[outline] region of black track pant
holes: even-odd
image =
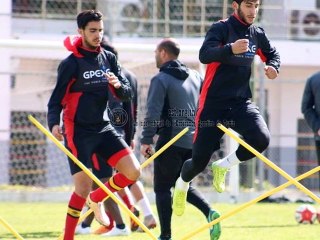
[[[154,166],[154,190],[156,198],[156,203],[159,219],[161,230],[161,237],[171,236],[171,228],[172,206],[172,199],[171,188],[174,187],[176,181],[180,174],[181,169],[182,165],[185,161],[191,157],[191,149],[187,149],[176,146],[170,146],[167,150],[163,152],[160,156],[155,159]],[[187,197],[187,201],[196,207],[207,217],[209,213],[210,207],[208,203],[198,191],[191,186],[190,186]],[[156,150],[158,150],[167,142],[159,140],[156,146]]]
[[[213,153],[220,148],[220,140],[225,133],[215,125],[219,123],[231,128],[241,135],[244,141],[260,152],[263,152],[269,144],[270,138],[270,134],[266,124],[259,112],[258,107],[249,101],[242,100],[227,104],[225,107],[217,106],[219,104],[205,104],[203,109],[198,109],[196,120],[196,132],[194,137],[194,141],[192,158],[184,163],[182,170],[182,178],[186,181],[190,181],[207,167],[208,164]],[[236,154],[240,161],[245,161],[254,157],[254,155],[239,144]]]

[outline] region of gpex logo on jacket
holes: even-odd
[[[86,79],[90,79],[95,77],[100,78],[100,77],[104,77],[104,74],[110,72],[110,69],[106,69],[106,71],[101,70],[91,71],[93,70],[89,71],[85,71],[83,74],[83,78]]]
[[[254,43],[250,42],[249,43],[248,51],[245,53],[243,54],[247,57],[251,57],[253,58],[255,56],[257,49],[256,45]]]
[[[110,72],[110,66],[105,66],[107,65],[102,66],[98,64],[92,64],[84,59],[80,58],[77,59],[78,65],[77,63],[78,69],[78,75],[75,82],[71,88],[71,91],[75,92],[84,91],[94,91],[101,88],[102,89],[107,89],[105,88],[108,84],[108,81],[105,76],[104,74],[108,72]]]

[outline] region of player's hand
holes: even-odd
[[[266,76],[270,79],[274,79],[278,76],[278,72],[277,71],[274,67],[270,66],[269,67],[268,65],[264,67],[265,73]]]
[[[131,140],[130,146],[133,151],[135,147],[135,143],[134,140]]]
[[[239,39],[233,43],[231,43],[231,47],[233,54],[239,54],[247,52],[249,49],[249,40],[247,39]]]
[[[116,77],[112,72],[108,72],[104,74],[106,75],[105,76],[109,83],[110,84],[115,88],[117,89],[121,87],[121,83],[118,78],[119,77]]]
[[[142,155],[146,158],[150,158],[154,153],[153,147],[151,145],[145,144],[141,144],[141,148],[140,151]]]
[[[63,134],[62,128],[58,125],[54,125],[52,129],[52,133],[55,138],[60,141],[63,141],[64,138],[62,132]]]

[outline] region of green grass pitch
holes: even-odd
[[[285,203],[281,204],[273,203],[257,203],[232,216],[222,221],[222,234],[220,240],[314,240],[319,239],[320,233],[320,224],[318,221],[314,224],[310,225],[303,225],[297,224],[294,217],[294,213],[299,204],[293,203]],[[57,239],[62,232],[64,222],[67,203],[16,203],[0,202],[0,216],[8,223],[25,239],[35,240],[44,239],[50,240]],[[188,204],[185,214],[181,217],[173,216],[172,222],[173,240],[178,240],[185,236],[192,231],[206,223],[204,216],[197,210]],[[151,238],[147,233],[133,233],[126,237],[112,237],[111,240],[121,240],[125,239],[132,240],[146,240]],[[240,206],[241,204],[219,204],[212,205],[223,214],[229,212]],[[14,235],[10,232],[0,223],[0,240],[16,239]],[[190,239],[197,240],[209,240],[209,235],[207,230],[200,232]],[[77,240],[91,239],[94,240],[103,239],[103,237],[95,235],[75,236]],[[159,226],[151,231],[157,238],[159,235]],[[99,226],[94,221],[93,228]],[[154,212],[156,212],[155,206],[153,205]],[[128,222],[128,217],[124,216]],[[318,210],[320,207],[315,205]]]

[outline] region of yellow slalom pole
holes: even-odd
[[[46,128],[42,126],[42,124],[37,121],[33,116],[29,115],[28,117],[31,122],[41,131],[49,138],[68,156],[91,178],[95,183],[105,191],[109,195],[102,201],[105,201],[109,196],[119,205],[120,205],[127,214],[146,232],[154,239],[157,239],[146,226],[127,208],[109,189],[88,169],[69,151],[65,148],[63,144],[54,137]],[[157,157],[171,145],[184,135],[189,129],[186,127],[172,139],[160,149],[141,165],[141,168],[143,168],[153,161]],[[86,218],[93,210],[89,209],[79,220]],[[61,235],[58,239],[62,239]]]
[[[288,174],[283,170],[256,150],[240,138],[234,134],[228,129],[221,124],[218,124],[217,127],[219,128],[228,135],[235,140],[244,147],[260,159],[266,164],[277,172],[285,178],[290,181],[298,188],[318,203],[320,203],[320,198],[315,195],[315,194],[305,187],[300,183],[294,180],[294,178]]]
[[[13,229],[13,227],[0,216],[0,222],[16,237],[16,239],[23,240],[22,236],[16,231]]]
[[[72,154],[69,150],[65,148],[63,144],[59,141],[44,127],[43,127],[41,123],[36,120],[33,116],[29,115],[28,117],[31,122],[41,131],[49,138],[71,159],[93,180],[96,184],[108,194],[108,196],[112,198],[117,204],[121,206],[124,211],[132,218],[133,218],[136,223],[147,233],[149,234],[151,238],[155,240],[157,239],[147,227],[129,210],[122,201],[119,200],[98,178]]]
[[[189,130],[188,126],[181,131],[174,137],[168,142],[163,146],[149,158],[141,164],[141,169],[145,168],[148,165],[157,157],[163,152],[170,146],[185,134]],[[83,215],[81,215],[78,221],[78,223],[82,222],[84,219],[92,213],[92,209],[89,208]],[[107,200],[108,199],[108,195],[104,200],[103,201]]]
[[[181,131],[174,137],[168,142],[163,146],[149,158],[141,164],[141,168],[143,168],[145,167],[149,164],[157,157],[162,153],[170,146],[186,133],[188,132],[189,128],[187,127]]]
[[[192,237],[198,233],[209,228],[214,225],[223,220],[229,217],[238,213],[248,207],[272,195],[299,181],[319,171],[320,171],[320,166],[317,167],[293,179],[271,190],[248,202],[225,214],[211,222],[203,225],[192,232],[182,237],[182,240],[190,239]]]

